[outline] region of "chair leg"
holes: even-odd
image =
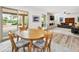
[[[12,52],[16,52],[17,50],[17,48],[14,48],[12,45]]]
[[[23,51],[25,52],[25,47],[23,47]]]
[[[16,47],[15,52],[18,52],[18,48],[17,49]]]
[[[12,51],[13,53],[14,49],[12,46]]]
[[[29,47],[27,47],[28,51],[29,53]]]
[[[43,49],[41,49],[41,52],[43,52]]]
[[[51,49],[49,45],[48,49],[49,47],[49,52],[51,52]]]
[[[49,52],[49,47],[47,47],[47,52]]]
[[[19,41],[19,36],[17,36],[17,41]]]
[[[37,52],[39,52],[39,49],[37,47]]]
[[[42,51],[45,52],[45,48],[43,48]]]
[[[33,47],[33,53],[35,51],[35,47]]]

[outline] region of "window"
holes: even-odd
[[[28,22],[28,12],[27,11],[19,10],[18,13],[18,25],[23,25],[24,28],[27,28],[29,23]]]
[[[42,15],[42,27],[44,27],[45,29],[46,25],[46,15]]]

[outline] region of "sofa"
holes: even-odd
[[[71,30],[71,32],[75,34],[79,34],[79,28],[72,27]]]
[[[66,28],[72,28],[72,26],[67,25],[69,24],[62,23],[60,24],[58,24],[57,27]]]

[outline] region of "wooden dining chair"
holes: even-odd
[[[19,50],[17,49],[23,48],[24,52],[25,51],[25,47],[28,47],[29,46],[29,42],[23,39],[24,40],[17,41],[16,44],[14,40],[15,36],[12,32],[9,32],[8,35],[11,42],[12,48],[12,53],[13,51],[17,52]]]
[[[33,49],[37,49],[36,48],[41,50],[42,51],[46,51],[44,50],[48,49],[46,50],[50,52],[51,51],[51,47],[52,35],[54,33],[50,32],[46,32],[48,33],[45,33],[44,38],[35,42],[34,44],[33,42]]]
[[[19,27],[19,31],[22,32],[27,30],[28,29],[28,25],[26,26],[25,26],[21,24],[17,27]],[[17,42],[19,40],[19,36],[17,36]]]
[[[19,24],[18,27],[20,31],[23,31],[27,29],[23,24]]]
[[[48,51],[51,52],[51,45],[53,37],[53,33],[52,32],[48,32],[45,34],[46,42],[44,50],[45,49],[47,48]]]
[[[43,28],[39,26],[38,29],[42,29]]]
[[[23,31],[24,31],[24,27],[22,26],[19,27],[20,32]]]

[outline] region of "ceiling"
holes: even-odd
[[[37,11],[35,10],[40,11],[50,12],[55,14],[58,13],[65,13],[63,12],[72,13],[79,14],[79,6],[7,6],[10,7],[20,9],[24,9],[25,10],[29,9]]]
[[[48,6],[44,7],[35,7],[41,9],[48,12],[55,13],[65,13],[63,12],[72,13],[79,13],[79,6]]]

